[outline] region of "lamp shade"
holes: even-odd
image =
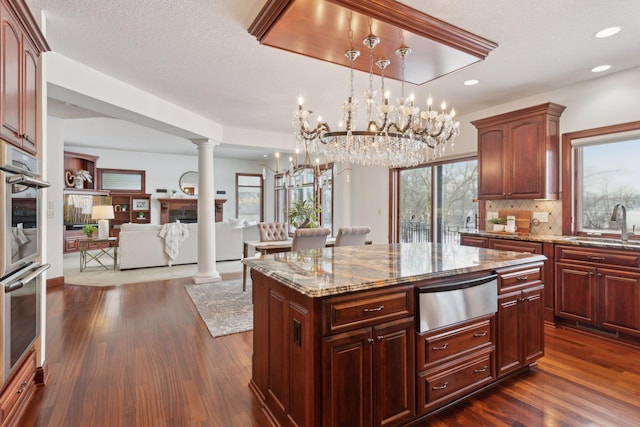
[[[112,205],[97,205],[92,207],[92,219],[96,220],[107,219],[114,219],[114,211]]]

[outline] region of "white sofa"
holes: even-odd
[[[126,223],[121,225],[119,237],[119,250],[118,257],[121,270],[128,269],[169,265],[170,258],[165,252],[165,241],[159,234],[163,225]],[[216,261],[241,260],[244,240],[257,240],[257,225],[240,227],[236,224],[227,222],[217,222],[216,227]],[[194,224],[186,224],[189,235],[178,247],[178,253],[176,259],[172,261],[171,265],[197,263],[198,225]],[[248,238],[244,238],[245,233]]]

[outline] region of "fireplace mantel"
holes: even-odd
[[[163,224],[177,220],[187,223],[188,222],[197,222],[197,217],[198,199],[193,198],[161,198],[157,200],[160,202],[160,223]],[[219,222],[223,221],[223,206],[227,199],[215,199],[215,221]]]

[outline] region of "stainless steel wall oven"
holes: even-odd
[[[42,224],[41,211],[41,190],[50,185],[40,178],[40,164],[38,159],[14,147],[2,142],[0,146],[0,242],[2,253],[0,259],[0,298],[2,335],[0,356],[2,360],[2,380],[5,380],[19,363],[26,350],[30,347],[39,334],[42,279],[41,275],[49,268],[49,264],[42,264],[40,230]]]

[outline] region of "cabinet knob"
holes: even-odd
[[[374,339],[372,338],[368,338],[367,341],[369,344],[373,344],[374,343]]]
[[[384,338],[384,336],[380,335],[378,337],[377,335],[377,340],[380,341],[382,341]]]

